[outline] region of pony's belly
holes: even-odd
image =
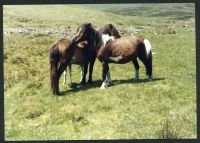
[[[86,58],[84,54],[83,53],[83,49],[77,48],[75,48],[74,54],[71,59],[70,63],[73,64],[78,64],[76,65],[84,64],[86,60]]]
[[[73,56],[70,62],[72,64],[78,64],[76,65],[84,64],[86,60],[84,57],[77,57]]]

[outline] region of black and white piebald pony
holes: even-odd
[[[97,56],[97,57],[102,64],[102,74],[103,82],[101,88],[102,89],[106,87],[110,82],[110,78],[107,82],[106,78],[106,74],[109,78],[109,63],[113,63],[122,64],[128,63],[130,60],[133,63],[136,70],[135,76],[135,80],[139,80],[139,64],[137,60],[138,57],[141,61],[142,61],[146,68],[146,73],[148,76],[149,80],[152,80],[152,53],[151,46],[150,42],[142,37],[136,36],[125,37],[113,40],[113,37],[109,37],[95,36],[97,32],[91,25],[90,23],[88,24],[84,24],[79,27],[75,36],[73,40],[74,41],[78,42],[86,40],[91,41],[99,43],[98,46],[93,46],[96,48]],[[106,39],[104,40],[101,39]]]

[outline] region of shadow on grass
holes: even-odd
[[[101,86],[102,81],[100,80],[96,80],[95,82],[94,80],[92,84],[85,83],[87,84],[82,85],[77,83],[73,83],[73,86],[71,87],[72,88],[62,92],[61,90],[60,94],[61,96],[64,95],[68,94],[72,92],[77,92],[81,90],[82,91],[87,90],[91,88],[96,88]]]
[[[94,80],[92,84],[85,83],[87,84],[83,85],[82,85],[75,83],[74,82],[72,88],[65,91],[61,91],[60,94],[60,96],[68,95],[69,93],[74,92],[82,91],[87,90],[91,88],[99,88],[101,86],[102,82],[101,80],[96,80],[95,82]],[[112,84],[110,85],[111,87],[119,84],[139,84],[141,83],[152,82],[166,79],[164,78],[155,78],[151,81],[150,81],[147,79],[141,79],[137,81],[135,81],[132,77],[131,79],[119,80],[112,80]]]
[[[138,81],[133,79],[132,77],[131,79],[121,80],[112,80],[112,85],[111,86],[119,84],[138,84],[148,82],[153,82],[156,81],[163,80],[166,78],[155,78],[151,81],[150,81],[147,79],[142,79],[138,80]]]

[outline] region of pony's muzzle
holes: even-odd
[[[76,44],[80,42],[81,41],[81,37],[79,37],[75,35],[72,39],[72,42]]]
[[[77,45],[79,42],[79,40],[77,38],[73,38],[72,41],[72,43]]]
[[[73,42],[77,41],[78,37],[77,36],[73,36],[72,41]]]

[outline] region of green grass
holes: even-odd
[[[5,118],[5,140],[26,140],[95,139],[133,139],[156,138],[196,138],[196,81],[195,38],[194,19],[175,20],[168,17],[149,17],[145,15],[133,16],[122,16],[117,14],[107,13],[83,6],[73,5],[55,6],[51,5],[45,6],[39,6],[4,6],[4,27],[24,27],[47,28],[51,27],[63,29],[70,26],[72,31],[76,29],[79,24],[90,20],[98,29],[108,23],[113,23],[118,27],[121,27],[117,24],[122,23],[122,27],[146,25],[150,25],[147,29],[136,34],[149,39],[153,47],[153,75],[155,80],[151,82],[146,82],[145,68],[140,61],[140,75],[141,81],[137,82],[133,80],[135,72],[134,67],[131,63],[123,65],[110,64],[111,76],[114,82],[113,85],[104,90],[100,90],[101,82],[101,66],[100,61],[96,60],[93,77],[94,85],[77,86],[73,88],[62,85],[63,77],[60,80],[60,90],[65,94],[62,96],[54,96],[50,91],[50,84],[48,54],[50,45],[60,37],[39,34],[16,34],[4,35],[4,86],[5,104],[4,108]],[[73,65],[73,81],[78,84],[80,76],[80,70],[78,66]],[[158,6],[156,6],[157,12],[159,11]]]

